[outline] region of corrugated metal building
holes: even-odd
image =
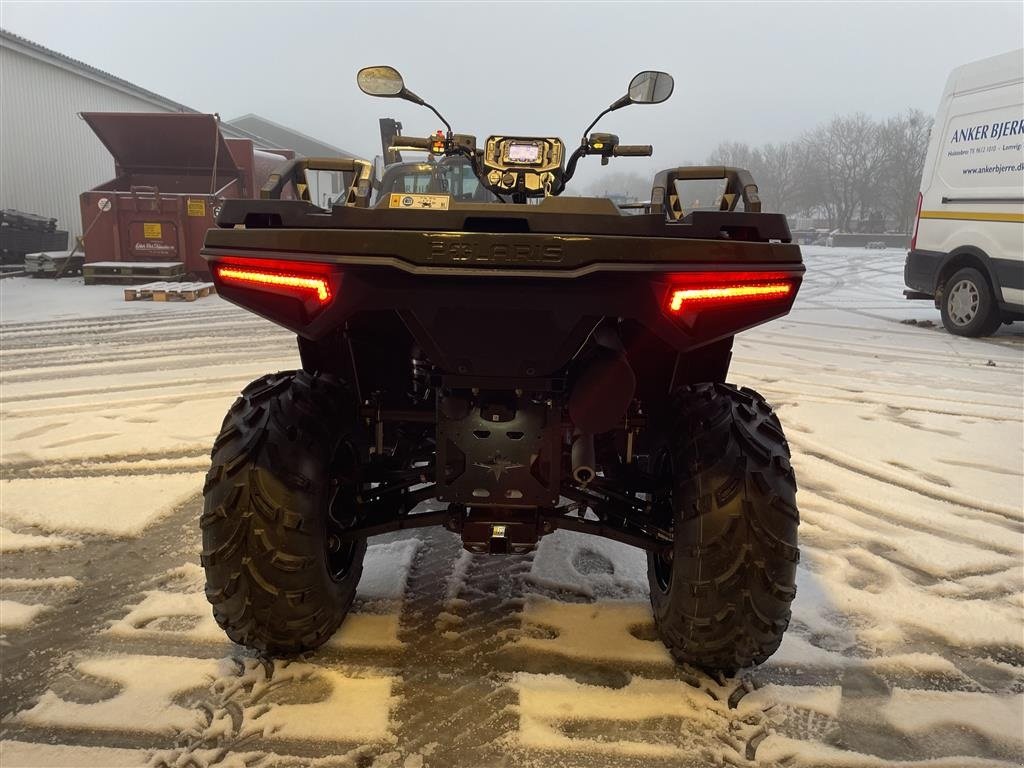
[[[289,148],[306,157],[359,157],[357,155],[306,135],[292,128],[281,125],[261,116],[253,114],[249,114],[230,120],[226,124],[238,129],[242,129],[274,141],[280,146]]]
[[[148,112],[193,112],[197,111],[1,29],[0,29],[0,209],[12,208],[58,220],[58,227],[70,231],[72,239],[81,232],[79,194],[113,177],[113,158],[77,113],[87,111]],[[227,136],[256,139],[261,147],[273,148],[279,145],[223,123],[222,132]]]

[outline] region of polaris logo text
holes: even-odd
[[[515,264],[536,263],[557,264],[563,261],[564,255],[561,246],[534,244],[497,244],[491,245],[462,242],[430,241],[430,260],[458,263],[492,263]]]

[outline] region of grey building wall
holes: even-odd
[[[75,235],[83,233],[78,195],[114,176],[114,159],[83,120],[77,116],[80,111],[139,111],[156,112],[175,111],[173,102],[144,98],[129,93],[86,73],[80,74],[65,66],[47,62],[44,55],[35,53],[29,46],[19,51],[18,41],[0,40],[0,208],[12,208],[58,219],[58,227],[69,231],[73,245]]]

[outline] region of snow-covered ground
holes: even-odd
[[[374,539],[354,610],[330,645],[303,661],[267,663],[227,642],[211,618],[197,561],[201,479],[221,417],[242,385],[262,373],[298,365],[290,335],[211,296],[191,304],[123,303],[119,289],[16,279],[0,280],[2,391],[0,563],[0,766],[136,766],[537,766],[979,766],[1020,764],[1024,750],[1024,335],[1019,323],[986,340],[946,335],[930,305],[901,298],[903,252],[807,248],[808,275],[792,316],[740,336],[730,379],[764,392],[777,406],[792,445],[800,488],[802,558],[793,624],[780,651],[764,666],[723,681],[674,666],[653,633],[642,553],[614,543],[559,532],[528,557],[470,557],[451,534],[433,529]]]

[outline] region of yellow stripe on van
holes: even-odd
[[[919,215],[920,219],[939,219],[994,222],[1005,222],[1024,223],[1024,214],[988,212],[956,211],[921,211]]]

